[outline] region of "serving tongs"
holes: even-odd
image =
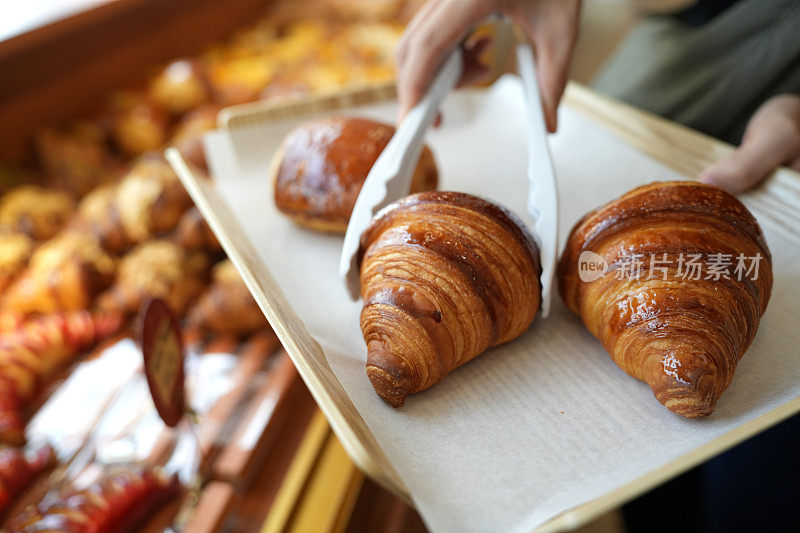
[[[444,98],[455,86],[461,76],[463,56],[459,46],[446,59],[424,97],[406,116],[370,171],[355,204],[346,232],[340,263],[340,274],[351,298],[356,301],[360,295],[358,255],[361,237],[373,218],[379,211],[393,202],[409,194],[411,179],[422,149],[424,134],[432,124]],[[534,234],[541,253],[542,314],[546,317],[549,312],[554,276],[557,248],[557,216],[558,210],[555,177],[546,135],[545,122],[537,82],[534,56],[529,44],[523,43],[517,47],[517,61],[525,95],[525,114],[528,127],[529,162],[528,167],[529,188],[527,210],[534,220]]]

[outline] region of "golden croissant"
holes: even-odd
[[[407,395],[424,390],[441,381],[451,371],[493,346],[512,340],[528,328],[539,309],[541,293],[539,251],[533,240],[513,215],[496,205],[468,194],[430,191],[411,195],[386,208],[362,236],[360,256],[360,288],[364,305],[361,315],[361,327],[368,349],[367,374],[377,394],[395,407],[403,404]]]
[[[580,316],[591,333],[599,339],[618,366],[630,375],[649,384],[656,398],[670,410],[687,418],[711,414],[721,394],[731,383],[736,365],[753,340],[772,288],[771,256],[763,235],[753,215],[734,197],[720,189],[694,182],[683,181],[650,184],[636,189],[585,216],[574,227],[560,261],[558,274],[560,292],[569,309]]]

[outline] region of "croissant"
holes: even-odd
[[[57,494],[49,494],[37,504],[30,506],[8,521],[8,530],[14,533],[56,531],[67,533],[111,533],[127,531],[136,531],[143,521],[156,509],[176,496],[181,488],[176,476],[167,476],[160,471],[146,467],[133,467],[125,469],[118,469],[83,487],[70,487]]]
[[[274,179],[274,195],[277,208],[297,223],[311,229],[325,232],[344,233],[357,197],[370,170],[396,130],[392,126],[371,120],[358,118],[331,117],[303,123],[290,132],[273,158],[271,171]],[[431,151],[424,147],[412,179],[411,192],[436,189],[438,171]]]
[[[116,260],[103,250],[94,235],[67,230],[39,247],[32,256],[29,265],[8,288],[2,299],[3,308],[23,313],[47,313],[56,311],[86,309],[90,307],[94,297],[112,281],[116,265]]]
[[[245,335],[270,328],[264,315],[232,263],[226,259],[214,267],[212,275],[212,283],[200,297],[189,314],[188,321],[190,325],[199,327],[207,331],[240,335]]]
[[[83,198],[78,207],[78,217],[75,225],[95,234],[106,249],[114,253],[120,253],[162,232],[172,229],[184,213],[193,203],[177,177],[164,159],[160,157],[142,157],[131,169],[119,183],[97,189]]]
[[[441,381],[450,371],[472,359],[490,347],[512,340],[528,328],[539,309],[541,295],[539,251],[532,238],[513,215],[497,205],[467,194],[450,192],[424,192],[409,196],[386,208],[362,235],[360,255],[360,287],[364,305],[361,315],[361,329],[368,348],[367,374],[377,394],[394,407],[402,405],[407,395],[424,390]]]
[[[658,401],[675,413],[691,418],[710,415],[723,391],[730,385],[737,363],[752,342],[770,296],[772,284],[771,256],[763,235],[754,217],[736,198],[717,188],[692,181],[653,183],[634,190],[583,217],[573,229],[558,267],[559,290],[568,308],[581,317],[588,330],[597,338],[622,370],[649,385]]]

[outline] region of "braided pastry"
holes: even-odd
[[[83,488],[71,487],[59,494],[50,494],[37,504],[29,507],[8,521],[8,531],[16,533],[50,531],[69,533],[113,533],[137,531],[142,522],[156,509],[177,495],[180,489],[177,478],[148,467],[118,468]]]

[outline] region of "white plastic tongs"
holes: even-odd
[[[463,59],[461,50],[458,46],[447,58],[432,83],[427,93],[417,105],[408,112],[393,136],[376,161],[367,177],[354,206],[348,225],[343,246],[339,269],[352,300],[358,300],[360,292],[359,284],[358,253],[362,233],[366,230],[375,214],[380,210],[396,200],[409,194],[411,179],[421,152],[424,135],[433,122],[444,98],[455,86],[461,76]]]
[[[523,42],[517,46],[517,69],[522,80],[526,106],[525,110],[528,134],[528,173],[529,185],[527,211],[534,220],[534,235],[539,246],[542,269],[541,279],[542,293],[541,311],[544,318],[548,316],[553,292],[558,249],[558,199],[555,174],[547,138],[547,133],[536,74],[536,66],[533,52],[529,44]]]
[[[406,116],[372,168],[356,201],[346,232],[340,264],[340,273],[353,301],[359,298],[359,274],[357,262],[361,236],[379,210],[409,193],[411,178],[422,148],[423,136],[434,120],[440,105],[447,93],[453,89],[461,75],[462,65],[462,54],[459,46],[446,60],[424,98]],[[546,136],[544,117],[536,78],[534,57],[529,44],[519,44],[517,51],[518,69],[523,82],[528,127],[529,159],[528,173],[529,181],[528,211],[535,221],[534,232],[541,252],[542,274],[542,314],[546,317],[549,313],[557,251],[557,216],[558,210],[555,177]]]

